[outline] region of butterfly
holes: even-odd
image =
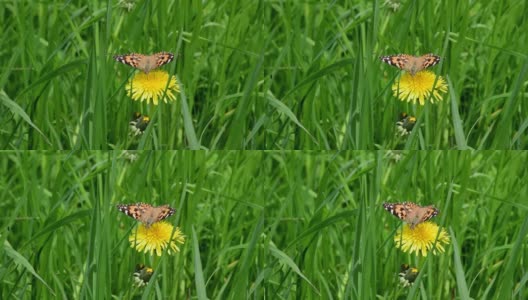
[[[439,214],[439,210],[433,206],[427,206],[423,207],[411,202],[404,202],[402,203],[384,203],[383,205],[384,209],[388,211],[400,219],[409,224],[412,230],[416,225],[426,221]]]
[[[408,72],[413,76],[417,73],[429,67],[436,65],[440,61],[441,57],[433,54],[427,54],[417,57],[411,55],[403,54],[395,55],[384,56],[380,57],[381,60],[389,65],[397,67]]]
[[[176,210],[168,205],[157,206],[155,207],[145,203],[137,203],[135,204],[118,204],[117,206],[118,210],[135,219],[143,223],[148,227],[154,223],[162,220],[174,214]]]
[[[116,61],[129,65],[142,71],[147,74],[152,70],[153,70],[172,61],[174,57],[173,53],[165,52],[160,52],[151,55],[147,55],[139,54],[134,53],[125,55],[117,55],[113,57]]]

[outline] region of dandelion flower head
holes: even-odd
[[[397,248],[399,248],[404,252],[420,254],[425,257],[430,250],[434,254],[436,254],[445,251],[444,246],[450,243],[449,237],[445,229],[441,228],[436,224],[432,222],[425,222],[417,224],[413,230],[409,225],[405,224],[402,229],[399,230],[394,237],[394,240]]]
[[[413,77],[410,73],[404,73],[392,86],[393,94],[402,101],[405,101],[414,103],[418,102],[420,105],[424,105],[426,100],[430,100],[432,104],[442,100],[442,93],[447,92],[447,86],[446,82],[442,76],[438,76],[434,73],[427,70],[416,73]]]
[[[151,100],[154,105],[158,105],[161,98],[165,103],[176,100],[176,94],[180,92],[180,88],[175,76],[171,76],[166,72],[161,70],[157,70],[146,74],[142,72],[136,73],[125,86],[128,96],[137,101],[146,101],[148,104]]]
[[[185,243],[185,237],[178,227],[174,229],[174,226],[167,222],[154,222],[149,228],[143,224],[139,225],[135,231],[134,229],[129,237],[129,241],[132,247],[136,248],[137,251],[146,253],[150,252],[151,256],[154,252],[157,256],[161,256],[163,251],[167,248],[169,255],[180,251],[178,244],[181,245]]]

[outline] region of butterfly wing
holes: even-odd
[[[409,62],[412,57],[408,55],[404,54],[400,54],[398,55],[394,55],[384,56],[380,57],[381,60],[386,63],[392,66],[394,66],[400,69],[405,70],[406,66]]]
[[[414,229],[415,226],[430,219],[438,214],[439,210],[432,206],[423,207],[413,203],[407,203],[408,209],[408,216],[405,221],[410,224],[411,229]]]
[[[160,67],[161,66],[169,63],[174,59],[174,55],[172,53],[166,52],[161,52],[153,55],[155,59],[155,63],[156,67]]]
[[[146,211],[152,208],[152,206],[148,204],[142,203],[138,203],[134,204],[118,204],[117,206],[118,210],[124,213],[128,216],[140,221],[142,221],[142,219]]]
[[[135,68],[140,68],[141,64],[145,57],[144,55],[132,53],[132,54],[121,55],[117,55],[113,57],[116,61],[129,65]]]
[[[423,69],[433,66],[439,63],[441,58],[438,56],[431,53],[430,54],[422,55],[424,56],[420,57],[421,67]]]
[[[388,211],[395,216],[402,220],[406,220],[408,212],[406,208],[405,203],[384,203],[383,205],[384,209]]]
[[[418,223],[421,223],[426,221],[439,214],[439,210],[436,208],[432,206],[426,206],[428,207],[423,207],[421,208],[422,212]]]
[[[162,205],[164,206],[160,206],[156,207],[155,221],[153,222],[157,222],[169,217],[170,216],[174,214],[176,210],[168,205]]]

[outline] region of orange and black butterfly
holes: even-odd
[[[400,54],[396,55],[383,56],[379,58],[386,63],[408,72],[413,76],[417,73],[427,68],[435,65],[439,63],[441,58],[439,56],[432,54],[426,54],[418,57],[410,55],[404,54]]]
[[[125,55],[117,55],[113,57],[116,61],[129,65],[142,71],[147,74],[151,71],[161,66],[171,62],[174,58],[174,54],[167,52],[160,52],[151,55],[147,55],[139,54],[134,53]]]
[[[411,229],[414,229],[415,226],[430,219],[435,216],[439,214],[439,210],[433,206],[427,206],[423,207],[414,203],[410,202],[405,202],[401,203],[384,203],[383,206],[385,210],[389,211],[389,212],[403,221],[409,224]]]
[[[156,207],[149,204],[143,203],[138,203],[134,204],[121,204],[117,205],[118,210],[135,219],[143,223],[148,227],[154,223],[162,220],[174,214],[176,210],[168,205],[156,206]]]

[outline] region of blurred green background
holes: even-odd
[[[0,299],[122,299],[261,299],[469,299],[525,299],[528,295],[526,287],[527,271],[528,192],[527,152],[418,151],[332,152],[304,153],[300,152],[260,151],[169,152],[161,151],[83,151],[74,153],[32,152],[5,152],[0,154],[0,165],[4,171],[0,177],[1,207],[3,212],[0,224],[2,266],[0,270]],[[155,258],[135,251],[127,241],[130,231],[138,223],[115,209],[116,203],[134,203],[140,201],[155,205],[168,204],[178,211],[166,220],[181,228],[187,239],[180,253]],[[451,239],[445,253],[419,258],[395,249],[393,237],[401,222],[383,209],[382,202],[410,201],[438,207],[441,213],[431,220],[446,229]],[[398,273],[403,262],[417,267],[422,275],[411,289],[399,285]],[[139,262],[154,268],[154,276],[146,287],[134,288],[132,273]]]
[[[0,116],[0,149],[363,149],[527,149],[528,117],[526,95],[528,58],[526,54],[528,2],[511,0],[473,1],[192,1],[131,1],[33,1],[5,0],[0,2],[2,34],[0,42]],[[133,101],[124,93],[124,85],[134,70],[111,59],[113,55],[134,52],[149,54],[159,51],[172,51],[178,58],[162,68],[179,77],[183,90],[176,102],[155,106]],[[402,53],[417,55],[431,52],[440,55],[443,60],[431,70],[447,79],[449,87],[441,103],[418,106],[396,100],[390,88],[400,71],[381,62],[378,56]],[[147,115],[153,120],[142,137],[130,137],[128,123],[135,110]],[[395,124],[401,111],[417,117],[415,129],[409,137],[399,137]]]

